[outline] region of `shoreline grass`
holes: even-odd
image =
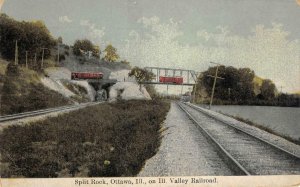
[[[274,135],[278,136],[298,145],[300,145],[300,137],[298,140],[291,137],[290,136],[279,133],[269,128],[259,124],[255,123],[252,121],[251,120],[242,118],[243,117],[235,116],[231,115],[223,113],[224,112],[217,111],[220,113],[229,117],[231,117],[239,121],[247,124],[248,125],[253,126],[270,133]]]
[[[11,126],[3,130],[0,135],[1,171],[1,177],[94,177],[106,177],[133,176],[137,175],[147,159],[156,154],[160,144],[160,133],[161,125],[170,107],[167,101],[122,101],[115,103],[107,103],[89,107],[75,111],[56,117],[49,118],[43,121],[38,122],[34,122],[25,126]]]

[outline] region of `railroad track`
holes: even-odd
[[[220,155],[227,162],[229,167],[238,175],[267,175],[300,174],[300,157],[286,150],[245,131],[211,115],[199,107],[191,104],[177,103],[180,107],[199,128],[202,134],[207,137]]]
[[[82,108],[88,106],[96,105],[104,102],[87,102],[89,103],[85,103],[77,105],[64,106],[60,107],[45,109],[33,111],[21,113],[15,114],[10,115],[0,116],[0,123],[3,122],[11,121],[19,119],[21,119],[29,117],[37,116],[54,112],[64,111],[73,109],[77,109]]]

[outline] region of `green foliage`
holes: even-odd
[[[42,85],[39,80],[38,75],[33,71],[24,69],[12,63],[8,64],[1,95],[1,114],[10,114],[23,112],[41,109],[58,106],[65,105],[70,103],[66,98],[54,91],[50,90]]]
[[[143,166],[145,161],[154,155],[158,148],[160,143],[160,125],[163,121],[169,108],[169,103],[158,101],[124,101],[113,104],[102,104],[71,112],[67,114],[22,126],[11,126],[3,130],[0,135],[0,144],[1,162],[7,166],[5,170],[0,172],[2,177],[59,177],[82,176],[88,177],[121,176],[135,176]]]
[[[141,86],[140,82],[145,82],[153,80],[155,78],[155,74],[151,72],[144,69],[138,67],[134,67],[128,74],[128,76],[132,77],[136,77],[135,78],[140,85],[140,89],[141,91]],[[155,89],[152,85],[146,85],[146,88],[148,92],[152,98],[156,98],[157,97],[157,93]]]
[[[126,65],[130,66],[130,62],[129,62],[126,60],[122,60],[121,62],[122,64],[126,64]]]
[[[249,105],[272,106],[279,106],[300,107],[300,95],[279,94],[277,97],[277,89],[275,85],[272,81],[268,79],[264,80],[258,77],[256,77],[254,71],[248,68],[239,68],[239,69],[232,67],[219,66],[218,72],[218,76],[225,79],[217,79],[213,103],[219,105]],[[204,87],[210,97],[211,94],[214,78],[207,76],[208,75],[214,76],[216,71],[216,67],[212,67],[207,70],[203,74],[199,79],[198,83],[197,90],[199,96]],[[197,100],[201,100],[202,103],[207,104],[209,103],[209,98],[197,98]],[[257,95],[254,93],[257,92]]]
[[[57,41],[59,44],[63,44],[63,40],[61,36],[59,36],[57,40]]]
[[[108,62],[115,62],[119,59],[119,55],[117,53],[117,49],[115,48],[110,44],[105,48],[104,52],[106,53],[104,58],[103,59]]]
[[[292,94],[280,94],[277,98],[278,103],[277,105],[281,106],[296,107],[300,107],[300,95]]]
[[[145,85],[145,87],[151,98],[154,99],[159,98],[159,94],[156,90],[154,86],[154,85],[147,84],[149,85]]]
[[[135,77],[135,79],[139,82],[150,81],[154,79],[155,78],[155,74],[146,70],[147,69],[143,69],[138,67],[134,67],[129,73],[128,75],[131,77]]]
[[[276,87],[275,85],[271,80],[267,79],[265,80],[263,80],[260,90],[261,90],[261,94],[264,99],[269,100],[274,99],[275,97]]]
[[[218,99],[227,100],[238,101],[250,99],[254,98],[254,89],[253,80],[255,76],[254,71],[248,68],[241,68],[237,69],[231,66],[227,67],[223,66],[219,66],[218,72],[218,76],[225,79],[218,79],[216,83],[215,92],[214,97]],[[214,76],[216,71],[216,67],[212,67],[204,72],[202,77],[199,83],[199,90],[202,84],[206,89],[209,95],[211,95],[212,87],[214,78],[207,76],[210,75]]]
[[[28,57],[32,59],[36,52],[38,59],[41,59],[42,53],[42,48],[47,48],[51,49],[55,45],[55,41],[51,35],[45,24],[41,21],[26,22],[24,21],[20,22],[13,19],[4,14],[0,14],[0,51],[3,57],[8,60],[13,60],[15,56],[15,44],[16,40],[18,41],[19,57],[19,62],[25,64],[25,54],[28,50]],[[50,57],[50,50],[45,50],[44,59]]]
[[[93,45],[93,44],[90,40],[86,39],[82,40],[76,40],[73,46],[73,52],[76,56],[80,56],[84,54],[82,53],[86,53],[90,51],[91,51],[93,56],[99,58],[99,57],[101,53],[99,46]]]

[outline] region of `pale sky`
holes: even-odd
[[[116,46],[122,59],[126,59],[134,65],[143,66],[154,66],[192,69],[198,71],[204,71],[210,66],[209,61],[216,62],[237,67],[250,67],[260,77],[272,79],[278,87],[283,86],[283,92],[290,92],[300,91],[300,7],[295,0],[167,0],[42,0],[6,0],[0,11],[18,20],[43,20],[51,32],[55,37],[62,36],[65,43],[72,44],[77,39],[88,38],[103,48],[108,42]]]

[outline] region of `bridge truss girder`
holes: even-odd
[[[197,81],[197,72],[193,70],[179,69],[168,68],[154,67],[145,67],[146,70],[151,72],[155,74],[156,76],[155,82],[148,82],[149,85],[150,83],[157,84],[168,84],[166,83],[160,83],[159,80],[159,76],[171,76],[173,77],[178,76],[182,76],[180,77],[186,76],[186,81],[182,84],[179,85],[184,85],[191,86],[195,85]],[[174,85],[176,85],[175,83]],[[193,82],[190,82],[191,81]]]

